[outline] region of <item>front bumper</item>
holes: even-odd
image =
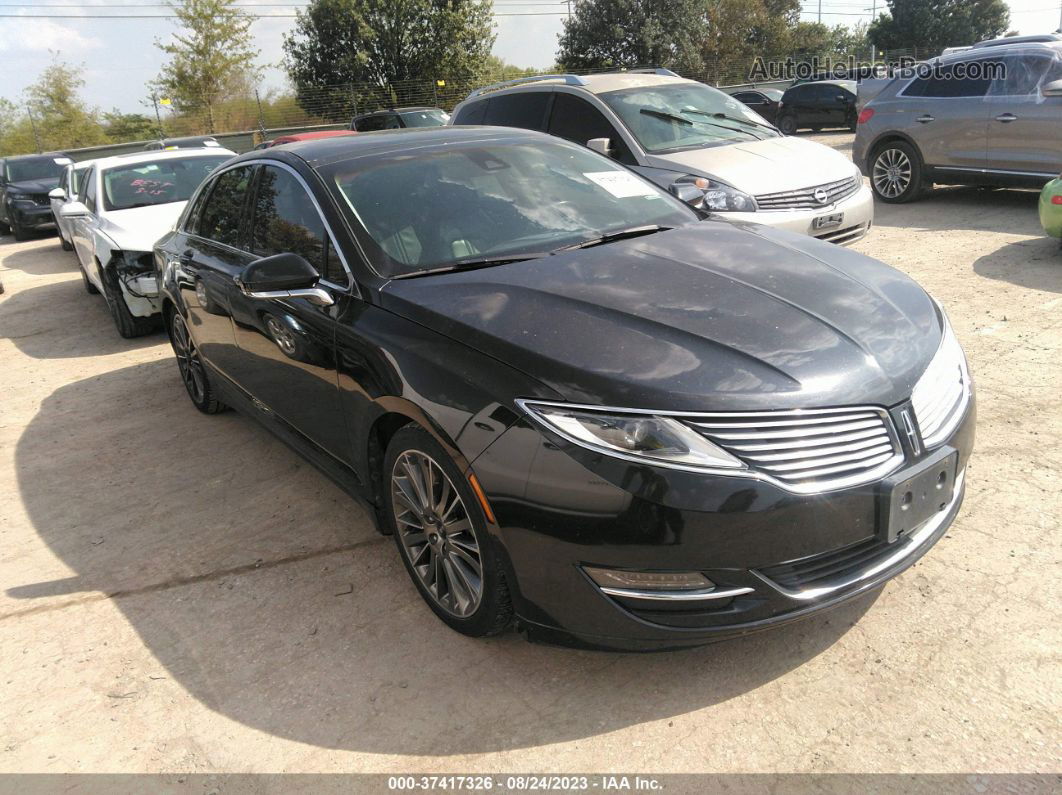
[[[22,206],[12,203],[9,207],[9,217],[24,229],[46,229],[55,227],[55,219],[52,213],[50,205],[44,206],[36,205],[32,206]]]
[[[958,476],[952,500],[928,522],[891,544],[881,538],[878,483],[821,494],[798,495],[761,480],[700,475],[631,464],[561,448],[533,428],[519,422],[472,464],[499,522],[495,532],[502,561],[506,561],[517,614],[530,639],[593,648],[624,650],[653,650],[694,646],[746,634],[797,620],[873,590],[912,565],[944,535],[961,507],[965,478]],[[717,598],[694,600],[653,599],[607,594],[586,575],[583,566],[656,571],[699,571],[715,584]],[[946,444],[958,451],[957,472],[964,473],[974,439],[975,408],[972,398],[964,418]],[[901,469],[916,468],[926,457],[908,460]]]
[[[857,241],[867,234],[873,222],[874,205],[872,192],[866,184],[862,184],[857,192],[837,203],[812,210],[805,209],[793,210],[776,210],[747,213],[721,213],[720,217],[736,222],[757,223],[815,237],[826,241],[847,245]],[[839,224],[820,230],[812,229],[816,218],[842,213],[843,219]]]

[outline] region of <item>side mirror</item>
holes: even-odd
[[[586,146],[590,149],[594,151],[607,156],[611,156],[611,150],[610,139],[606,137],[602,137],[587,140]]]
[[[1041,92],[1044,97],[1057,97],[1062,96],[1062,79],[1049,82],[1042,87]]]
[[[90,212],[87,206],[83,203],[79,201],[72,201],[59,208],[59,214],[61,218],[69,219],[88,216]]]
[[[693,206],[697,206],[703,203],[704,196],[704,192],[693,184],[687,183],[675,182],[670,185],[668,189],[671,194],[682,201]]]
[[[317,286],[319,275],[312,265],[299,255],[292,253],[281,253],[256,260],[245,267],[238,278],[239,287],[246,296],[256,299],[271,300],[290,298],[304,298],[317,305],[326,306],[334,303],[331,294]]]
[[[66,199],[66,191],[62,187],[58,187],[51,190],[48,194],[49,199],[64,200]]]

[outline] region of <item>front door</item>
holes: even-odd
[[[94,228],[97,221],[96,217],[98,196],[97,186],[98,174],[96,169],[92,168],[85,176],[84,188],[80,199],[88,211],[87,215],[73,218],[70,223],[70,234],[77,258],[88,276],[98,289],[102,289],[102,280],[95,262]]]
[[[319,286],[332,297],[333,305],[320,305],[306,298],[260,299],[242,295],[239,311],[234,311],[233,318],[240,360],[235,375],[237,382],[265,407],[319,447],[346,463],[351,463],[346,427],[340,410],[335,355],[335,312],[352,285],[323,219],[305,184],[290,167],[271,164],[262,166],[256,184],[249,227],[251,253],[257,257],[294,252],[308,261],[321,275]]]
[[[168,264],[175,269],[184,304],[188,310],[190,330],[203,358],[230,379],[237,380],[234,373],[239,359],[233,328],[233,313],[238,310],[239,299],[235,279],[254,258],[248,249],[246,222],[252,180],[256,167],[249,165],[224,171],[204,187],[203,194],[188,222],[186,233],[174,239],[177,261]]]
[[[1062,97],[1044,97],[1040,92],[1041,85],[1062,78],[1062,59],[1036,53],[1010,55],[1005,58],[1006,78],[994,81],[989,93],[988,102],[989,109],[986,168],[1042,176],[1045,181],[1056,176],[1062,168]]]

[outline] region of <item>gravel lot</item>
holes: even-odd
[[[324,477],[251,421],[233,413],[207,418],[192,409],[162,335],[127,342],[117,337],[101,297],[85,295],[74,258],[52,236],[21,244],[0,240],[0,364],[0,674],[0,771],[81,772],[382,771],[1057,772],[1060,733],[1059,544],[1062,509],[1062,251],[1039,232],[1033,192],[941,189],[919,204],[877,207],[876,227],[856,248],[910,273],[943,302],[969,355],[979,390],[979,435],[964,509],[950,533],[923,561],[876,594],[834,612],[778,631],[688,652],[638,656],[592,653],[530,645],[514,634],[479,642],[451,632],[420,602],[389,540],[375,534],[363,513]],[[815,136],[843,150],[851,135]]]

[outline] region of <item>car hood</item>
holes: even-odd
[[[940,343],[941,321],[931,299],[914,281],[884,264],[841,247],[764,226],[711,220],[646,237],[494,268],[391,281],[380,293],[384,307],[520,369],[568,400],[595,405],[687,411],[816,407],[865,404],[893,405],[906,399]]]
[[[29,193],[47,193],[59,185],[59,177],[54,178],[31,180],[26,180],[8,183],[8,192]]]
[[[770,139],[688,150],[664,155],[649,155],[648,159],[651,166],[716,178],[752,195],[799,189],[852,177],[856,171],[852,161],[830,147],[798,137],[778,137]]]
[[[152,251],[155,242],[174,226],[187,203],[182,201],[157,205],[105,212],[101,217],[99,228],[120,250],[148,252]]]

